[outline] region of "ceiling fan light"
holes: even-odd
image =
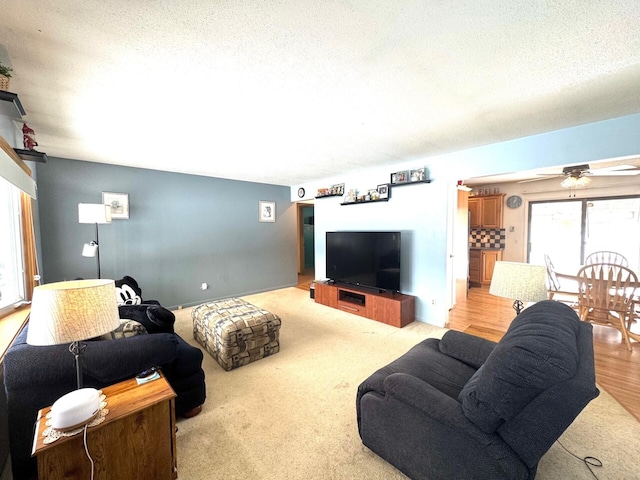
[[[591,179],[586,176],[577,177],[571,176],[567,176],[561,183],[562,188],[572,188],[585,187],[591,183]]]

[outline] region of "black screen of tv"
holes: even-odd
[[[400,232],[326,232],[326,277],[337,283],[382,290],[400,291]]]

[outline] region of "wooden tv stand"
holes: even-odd
[[[400,328],[407,325],[415,320],[415,296],[391,292],[377,293],[368,292],[325,282],[317,282],[314,287],[315,302]]]

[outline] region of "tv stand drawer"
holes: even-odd
[[[338,308],[347,312],[363,316],[366,316],[366,310],[364,306],[360,306],[356,304],[352,303],[343,302],[339,302],[338,304]]]

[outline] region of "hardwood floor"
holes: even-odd
[[[613,328],[594,325],[594,343],[596,380],[600,388],[605,390],[640,422],[640,343],[632,341],[632,352],[628,351],[619,331]],[[467,298],[460,301],[450,312],[448,328],[465,332],[495,341],[502,337],[515,315],[512,305],[512,301],[488,294],[488,287],[470,289]]]

